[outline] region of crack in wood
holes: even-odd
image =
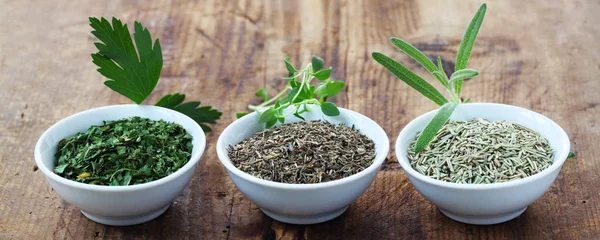
[[[195,31],[202,36],[207,40],[214,46],[221,50],[223,50],[223,47],[216,41],[211,37],[203,30],[199,28],[195,28]]]

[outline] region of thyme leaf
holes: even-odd
[[[247,106],[250,110],[259,112],[260,116],[258,122],[269,128],[273,126],[278,122],[284,123],[286,116],[292,115],[304,120],[302,114],[308,111],[306,107],[308,104],[319,105],[324,114],[330,116],[338,116],[340,112],[336,105],[330,102],[327,102],[327,98],[335,96],[345,87],[345,83],[341,81],[331,79],[332,67],[324,68],[324,60],[316,56],[313,56],[310,63],[303,69],[296,69],[290,62],[290,57],[284,58],[286,69],[288,70],[289,76],[283,79],[288,82],[286,87],[275,96],[270,97],[267,90],[263,88],[257,91],[255,95],[264,100],[261,104]],[[248,113],[238,112],[235,117],[241,118]],[[313,86],[311,81],[318,78],[318,84]],[[293,107],[293,111],[283,112],[290,107]]]

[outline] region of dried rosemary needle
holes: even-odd
[[[375,157],[375,146],[373,141],[360,133],[355,129],[342,125],[336,125],[321,121],[311,121],[286,124],[259,132],[247,139],[228,148],[228,154],[235,167],[258,178],[277,182],[299,184],[325,182],[343,178],[357,173],[371,165]]]
[[[437,134],[432,142],[422,152],[416,153],[414,147],[416,141],[412,142],[408,152],[408,157],[412,168],[424,175],[440,180],[448,182],[471,184],[484,184],[504,182],[527,177],[536,174],[552,165],[553,152],[546,139],[536,132],[520,125],[504,121],[490,121],[482,119],[475,119],[470,121],[449,121]]]

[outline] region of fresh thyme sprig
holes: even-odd
[[[327,98],[334,96],[340,92],[344,87],[345,83],[341,81],[332,80],[330,76],[332,68],[331,67],[323,69],[324,63],[323,59],[313,55],[311,62],[304,69],[296,69],[290,62],[290,58],[286,57],[284,61],[289,74],[285,79],[288,83],[284,89],[270,99],[267,89],[264,88],[257,91],[255,95],[265,101],[258,105],[249,105],[248,108],[253,111],[257,111],[260,115],[259,119],[259,123],[264,123],[267,129],[271,127],[278,122],[284,123],[286,117],[292,114],[297,117],[304,120],[301,114],[308,111],[307,105],[311,104],[320,106],[323,113],[328,116],[336,116],[340,114],[339,110],[335,104],[327,101]],[[318,86],[311,85],[312,80],[316,78],[319,82]],[[237,113],[238,119],[248,113]],[[293,111],[286,111],[289,107],[293,107]]]
[[[462,102],[460,96],[464,80],[479,75],[478,71],[466,68],[477,35],[481,26],[486,10],[486,4],[483,3],[471,21],[464,35],[459,48],[456,60],[455,72],[448,78],[443,69],[441,58],[437,57],[437,66],[424,54],[416,48],[408,43],[398,38],[391,38],[391,42],[399,49],[408,55],[420,64],[436,78],[451,96],[450,101],[445,97],[435,88],[421,77],[416,74],[398,62],[379,52],[373,52],[372,57],[379,63],[385,67],[397,77],[422,94],[441,106],[435,116],[433,117],[419,136],[415,145],[415,152],[421,152],[433,139],[437,133],[447,122],[458,104],[470,102],[469,98]]]
[[[103,83],[108,87],[136,103],[140,104],[151,94],[158,82],[163,63],[161,47],[157,38],[152,45],[152,39],[149,31],[138,22],[134,23],[134,34],[135,46],[127,26],[118,19],[112,17],[112,24],[104,18],[98,19],[90,16],[90,26],[94,29],[91,33],[101,41],[94,43],[99,52],[92,54],[93,63],[99,67],[98,71],[108,79]],[[207,132],[212,130],[205,123],[215,123],[220,117],[222,113],[210,106],[199,107],[200,102],[195,101],[183,103],[185,98],[184,94],[175,93],[164,96],[156,105],[178,111],[190,117],[195,121]]]

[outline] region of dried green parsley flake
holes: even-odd
[[[189,161],[193,147],[192,138],[181,125],[160,120],[157,121],[139,117],[132,117],[113,121],[105,121],[103,125],[90,127],[86,132],[82,132],[59,142],[57,151],[55,155],[56,159],[54,172],[62,177],[79,182],[98,185],[123,186],[145,183],[165,177],[175,172]]]
[[[420,153],[414,153],[415,140],[411,143],[408,153],[408,157],[412,168],[424,175],[440,180],[448,182],[471,184],[484,184],[504,182],[524,178],[536,174],[549,167],[553,162],[553,151],[550,147],[547,140],[538,133],[523,126],[505,121],[490,121],[482,119],[475,119],[470,121],[449,121],[438,133],[432,142]]]

